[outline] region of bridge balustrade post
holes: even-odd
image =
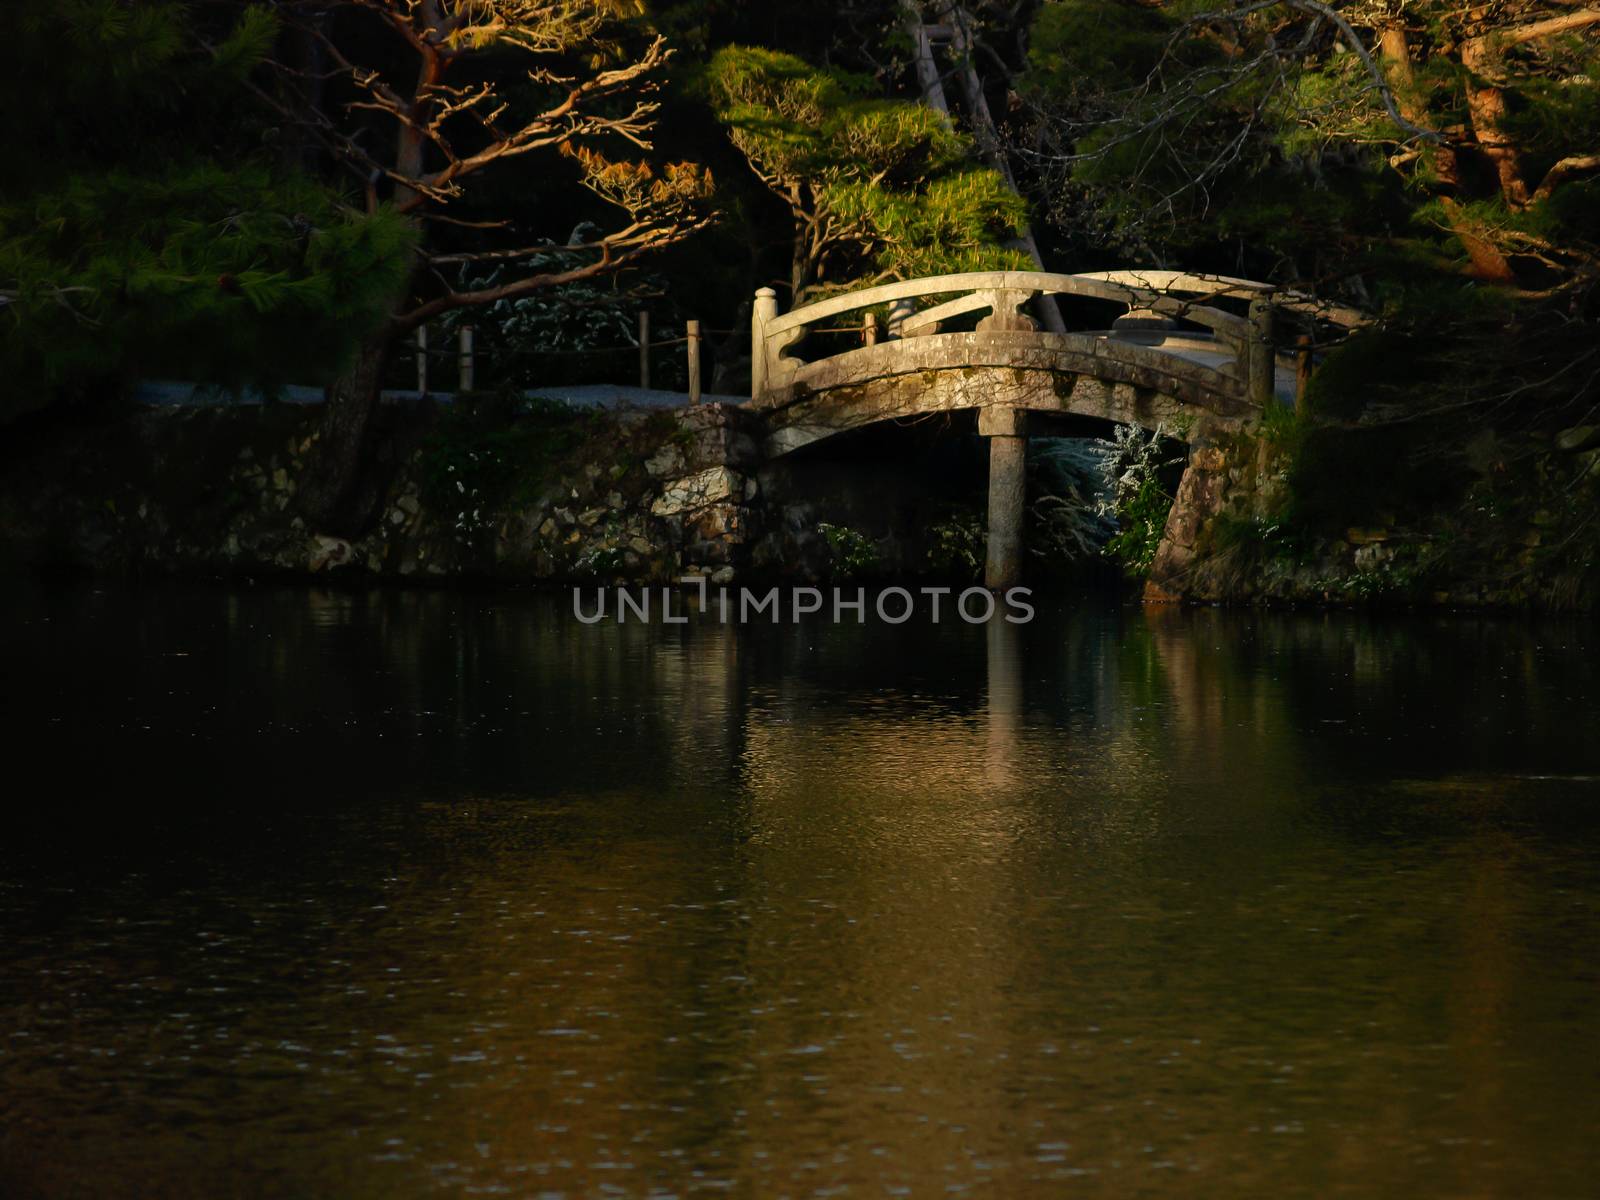
[[[990,302],[991,312],[979,321],[976,327],[979,332],[998,331],[1036,331],[1038,324],[1021,309],[1037,293],[1032,291],[1002,289],[981,294]]]
[[[1267,297],[1259,296],[1250,300],[1246,353],[1246,381],[1248,399],[1264,408],[1275,401],[1276,391],[1274,346],[1273,341],[1274,307]]]
[[[764,287],[757,290],[752,308],[751,363],[751,398],[759,397],[768,386],[769,370],[769,361],[767,326],[778,316],[776,291],[769,287]]]

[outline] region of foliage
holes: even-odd
[[[1026,265],[1022,254],[1003,245],[1026,222],[1025,206],[996,172],[972,165],[970,140],[955,130],[941,114],[922,104],[874,97],[865,79],[839,71],[816,68],[793,55],[755,47],[729,46],[714,54],[702,83],[717,116],[758,177],[789,206],[793,223],[791,284],[796,304],[811,292],[864,277],[876,281],[943,272]]]
[[[1213,518],[1210,528],[1210,548],[1217,551],[1233,551],[1241,553],[1256,561],[1275,559],[1296,564],[1309,560],[1314,544],[1302,531],[1283,517],[1265,517],[1245,518],[1224,511]]]
[[[544,483],[551,466],[581,443],[590,415],[558,402],[509,396],[488,398],[481,402],[458,402],[441,411],[439,421],[425,442],[420,460],[420,491],[427,510],[453,514],[452,533],[462,545],[473,545],[493,527],[495,519],[511,504],[531,500]]]
[[[1164,476],[1183,459],[1168,450],[1162,427],[1150,432],[1134,425],[1118,426],[1112,440],[1106,443],[1103,477],[1109,494],[1100,501],[1100,515],[1114,520],[1118,530],[1105,544],[1104,553],[1136,577],[1147,573],[1157,551],[1174,498]]]
[[[1447,461],[1429,454],[1431,437],[1426,429],[1413,425],[1344,428],[1324,426],[1311,429],[1296,454],[1289,473],[1290,507],[1288,518],[1294,525],[1336,533],[1351,525],[1388,524],[1432,507],[1453,489],[1456,473]]]
[[[1238,260],[1248,257],[1293,278],[1351,283],[1358,272],[1426,289],[1451,272],[1541,294],[1553,284],[1586,287],[1595,249],[1592,208],[1574,201],[1600,163],[1600,58],[1593,35],[1600,11],[1534,0],[1465,9],[1446,0],[1419,0],[1406,6],[1337,4],[1341,23],[1327,19],[1327,6],[1296,0],[1264,5],[1207,4],[1200,0],[1054,0],[1038,8],[1020,89],[1033,115],[1023,134],[1039,148],[1041,194],[1059,222],[1118,249],[1195,258],[1236,246],[1215,268],[1260,275]]]
[[[225,384],[300,382],[331,374],[387,308],[410,270],[411,231],[387,207],[359,216],[343,208],[334,193],[252,151],[235,119],[246,75],[258,65],[275,29],[265,9],[246,8],[231,29],[205,30],[178,4],[131,7],[107,0],[69,0],[49,23],[32,7],[18,24],[20,74],[8,77],[0,154],[31,169],[13,174],[0,198],[0,367],[18,393],[72,395],[102,381],[160,373]],[[204,35],[219,37],[211,50],[201,44]],[[228,149],[210,154],[201,148],[220,143]]]
[[[1257,141],[1251,141],[1267,79],[1260,71],[1242,69],[1203,25],[1190,28],[1182,4],[1137,4],[1130,0],[1062,0],[1041,5],[1032,25],[1027,66],[1018,82],[1034,116],[1025,135],[1042,148],[1041,198],[1057,225],[1085,232],[1105,244],[1145,256],[1151,246],[1176,248],[1198,237],[1215,238],[1209,229],[1219,191],[1231,201],[1250,198],[1233,187],[1261,161]]]
[[[879,565],[879,556],[876,547],[870,538],[861,532],[850,527],[823,522],[817,524],[817,530],[828,544],[833,565],[845,579],[875,571]]]
[[[1106,497],[1105,469],[1110,453],[1105,442],[1088,439],[1037,438],[1029,441],[1029,513],[1028,546],[1031,553],[1047,562],[1064,565],[1081,564],[1097,558],[1116,531],[1116,522],[1102,510]]]
[[[376,210],[382,197],[417,227],[423,245],[406,294],[331,391],[314,457],[296,499],[304,516],[321,527],[349,533],[365,528],[375,514],[364,503],[360,482],[385,365],[398,339],[454,310],[485,308],[568,284],[614,276],[648,254],[676,244],[712,222],[710,174],[697,163],[652,161],[645,156],[660,104],[652,97],[671,53],[663,39],[619,19],[637,9],[607,0],[483,0],[446,4],[396,0],[342,0],[331,7],[317,0],[282,0],[303,43],[315,46],[329,65],[327,89],[342,97],[336,111],[285,54],[274,60],[279,78],[257,94],[288,123],[312,137],[341,169],[364,181],[368,210]],[[534,235],[502,212],[476,207],[495,194],[495,175],[515,167],[544,190],[585,190],[609,228],[563,248],[581,261],[549,270],[549,231]],[[493,273],[493,282],[458,289],[448,280],[463,267]]]
[[[626,285],[616,276],[585,277],[520,296],[500,298],[478,309],[459,309],[446,313],[440,323],[446,337],[442,352],[448,357],[455,332],[467,324],[475,327],[475,354],[490,365],[496,387],[535,388],[575,382],[617,381],[619,353],[638,344],[638,315],[646,307],[652,318],[652,341],[670,337],[670,327],[679,312],[665,277],[645,274]],[[581,253],[554,247],[530,256],[518,269],[569,273],[584,263]],[[461,291],[492,290],[515,273],[504,267],[478,268],[463,266],[457,286]],[[653,355],[655,386],[676,382],[681,375],[680,354],[664,361]],[[634,367],[630,358],[624,370],[630,374]]]
[[[985,563],[986,543],[982,514],[973,508],[955,508],[943,517],[932,522],[929,527],[931,542],[928,552],[928,565],[935,570],[963,580],[977,579],[981,574]]]

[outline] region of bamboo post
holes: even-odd
[[[649,358],[650,336],[650,324],[648,310],[640,310],[638,321],[639,369],[640,389],[650,389],[650,362]]]
[[[694,405],[701,404],[700,322],[696,319],[691,319],[686,322],[686,342],[688,377],[688,387],[690,404]]]
[[[475,387],[474,335],[474,326],[464,324],[459,330],[459,371],[458,392],[472,392]]]
[[[425,396],[428,391],[428,341],[426,325],[419,325],[415,332],[417,390],[420,396]]]

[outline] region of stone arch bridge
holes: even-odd
[[[1189,442],[1190,460],[1164,541],[1182,541],[1181,513],[1206,485],[1207,448],[1220,433],[1249,429],[1272,403],[1291,403],[1309,368],[1318,327],[1359,325],[1361,314],[1255,281],[1153,270],[1071,274],[1013,271],[954,274],[886,284],[842,294],[781,314],[772,288],[757,291],[752,316],[752,408],[763,417],[764,455],[775,458],[834,435],[879,422],[976,409],[979,433],[989,439],[990,469],[986,584],[1006,588],[1020,579],[1026,442],[1029,422],[1069,414],[1162,429]],[[1054,296],[1065,313],[1083,312],[1082,329],[1060,333],[1041,330],[1026,309],[1039,296]],[[1292,328],[1298,331],[1285,354],[1278,350]]]

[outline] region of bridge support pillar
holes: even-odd
[[[989,439],[990,464],[987,529],[988,533],[985,584],[991,590],[1003,590],[1019,584],[1022,574],[1022,540],[1025,500],[1026,414],[1022,409],[986,408],[979,411],[979,433]]]

